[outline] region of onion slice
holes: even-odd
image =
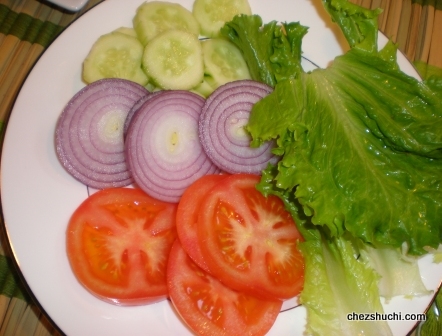
[[[123,127],[127,114],[134,104],[142,97],[148,95],[149,91],[139,84],[127,80],[114,78],[98,80],[82,88],[67,104],[61,114],[55,129],[55,146],[57,155],[64,168],[75,178],[86,185],[98,189],[126,186],[133,182],[124,157]]]
[[[127,115],[124,123],[123,132],[123,136],[125,139],[127,132],[128,128],[133,117],[144,103],[147,100],[154,96],[161,91],[150,92],[149,94],[142,97],[135,103],[129,111]]]
[[[268,163],[275,163],[280,159],[271,152],[275,142],[267,142],[257,148],[250,148],[251,137],[243,128],[248,122],[251,110],[254,104],[269,94],[272,90],[271,86],[252,80],[238,80],[220,86],[209,96],[202,110],[199,125],[199,136],[204,149],[211,160],[222,170],[232,174],[238,173],[261,174],[261,171],[267,167]]]
[[[133,116],[128,128],[125,142],[126,154],[126,160],[136,184],[149,195],[160,200],[174,203],[179,201],[185,189],[203,175],[219,173],[219,169],[212,163],[205,153],[199,141],[198,132],[198,122],[202,107],[205,101],[201,96],[191,92],[178,90],[171,91],[160,91],[148,99],[144,103]]]

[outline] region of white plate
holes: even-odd
[[[176,315],[167,301],[152,305],[137,307],[118,307],[103,302],[88,293],[76,280],[70,269],[65,251],[65,229],[70,216],[75,209],[87,196],[86,187],[69,176],[57,160],[53,144],[55,124],[62,109],[71,97],[84,85],[80,79],[82,62],[94,41],[101,35],[121,26],[130,26],[136,8],[143,0],[107,0],[88,12],[66,29],[44,54],[33,69],[22,88],[13,110],[7,129],[2,158],[1,193],[7,232],[17,263],[35,297],[53,320],[67,335],[185,335],[190,333]],[[304,56],[324,68],[335,56],[344,52],[340,45],[346,45],[337,26],[331,23],[323,9],[320,0],[276,0],[268,1],[250,0],[253,12],[261,15],[265,23],[275,19],[282,21],[299,21],[310,28],[303,41]],[[301,335],[305,324],[305,308],[299,307],[280,314],[269,335]],[[386,312],[421,313],[428,307],[432,297],[426,296],[409,300],[398,297],[385,306]],[[425,285],[430,289],[436,289],[442,276],[442,267],[431,264],[431,259],[427,257],[421,260],[420,265]],[[415,325],[414,321],[390,322],[395,335],[405,335]],[[417,77],[416,72],[403,56],[399,54],[399,62],[405,71]],[[192,0],[178,0],[186,8],[191,8]]]

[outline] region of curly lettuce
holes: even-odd
[[[323,0],[324,5],[336,22],[340,25],[352,48],[345,54],[336,58],[328,68],[304,72],[300,64],[301,42],[307,30],[298,23],[278,25],[273,22],[261,28],[261,20],[254,16],[241,16],[226,24],[221,32],[236,43],[243,52],[250,68],[257,68],[255,78],[275,87],[274,92],[254,106],[247,128],[253,138],[252,145],[256,146],[265,141],[276,139],[278,147],[273,151],[282,157],[273,177],[276,185],[293,193],[314,224],[327,227],[335,237],[347,232],[371,245],[399,248],[406,242],[409,254],[422,255],[430,248],[437,248],[441,240],[442,207],[442,101],[439,82],[434,80],[427,84],[407,75],[400,70],[396,60],[397,47],[390,42],[381,50],[377,51],[377,10],[367,10],[343,0]]]
[[[282,154],[274,180],[277,186],[292,191],[303,207],[306,214],[311,215],[313,224],[325,226],[336,236],[348,231],[353,235],[374,246],[384,245],[400,248],[405,241],[409,248],[409,253],[418,255],[425,253],[428,246],[435,248],[440,244],[442,209],[442,166],[440,160],[407,151],[397,150],[383,137],[380,128],[394,132],[393,127],[401,128],[391,115],[381,127],[367,112],[382,113],[375,104],[364,105],[356,95],[365,89],[367,95],[370,90],[363,87],[364,80],[359,86],[337,69],[317,70],[279,83],[273,93],[255,105],[247,127],[254,140],[254,144],[277,138],[277,153]],[[378,75],[386,78],[383,72]],[[276,111],[270,115],[269,110]]]

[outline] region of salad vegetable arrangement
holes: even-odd
[[[229,15],[221,20],[214,13],[214,0],[196,0],[193,14],[178,5],[158,1],[142,3],[134,18],[134,28],[121,28],[98,39],[84,63],[83,78],[88,84],[65,108],[56,129],[56,147],[61,163],[78,179],[88,185],[91,178],[99,189],[111,186],[90,196],[76,211],[69,224],[67,240],[69,261],[80,282],[99,298],[121,305],[144,304],[170,297],[178,313],[194,332],[220,334],[267,333],[285,300],[300,293],[300,301],[307,309],[306,334],[349,335],[391,335],[387,322],[347,321],[347,313],[382,313],[380,295],[388,299],[398,295],[414,296],[427,293],[417,269],[417,257],[437,251],[441,240],[442,178],[442,82],[435,77],[423,83],[401,72],[396,61],[397,46],[390,42],[378,51],[377,10],[367,10],[343,0],[322,0],[324,7],[343,32],[351,48],[326,68],[305,72],[301,66],[302,40],[309,28],[298,23],[263,22],[244,1],[223,1]],[[199,29],[211,40],[198,40]],[[137,188],[120,188],[135,181]],[[155,284],[149,289],[139,283]]]

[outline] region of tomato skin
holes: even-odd
[[[264,197],[255,187],[260,180],[260,176],[245,174],[236,174],[228,177],[217,184],[206,196],[201,206],[198,221],[198,236],[200,247],[210,272],[228,286],[236,290],[262,297],[287,299],[298,295],[302,289],[304,278],[304,260],[300,252],[297,248],[297,242],[303,240],[290,214],[285,210],[283,202],[275,196]]]
[[[176,219],[177,233],[183,248],[196,264],[207,272],[209,271],[198,243],[197,231],[198,225],[198,216],[201,205],[207,192],[228,175],[205,175],[192,184],[183,194],[178,205]]]
[[[237,292],[229,288],[197,266],[184,250],[178,238],[170,253],[167,271],[170,298],[176,310],[188,326],[198,335],[226,336],[239,335],[265,335],[273,325],[280,311],[282,304],[281,300],[260,299],[243,293]]]
[[[167,203],[154,199],[139,189],[127,188],[111,188],[98,191],[89,197],[75,210],[68,224],[66,239],[67,255],[73,272],[80,283],[89,291],[102,300],[118,305],[139,305],[159,301],[167,298],[166,270],[169,251],[177,235],[175,226],[176,204]]]

